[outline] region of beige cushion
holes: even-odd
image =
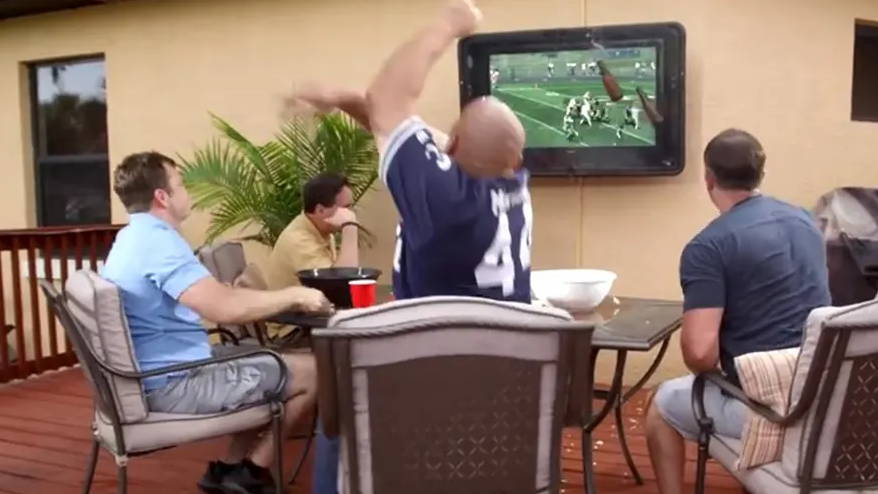
[[[780,415],[787,413],[788,399],[799,352],[797,348],[752,353],[739,356],[734,360],[742,388],[746,395],[753,400],[767,406]],[[782,455],[784,428],[768,420],[757,413],[748,410],[748,418],[744,425],[742,434],[743,444],[741,454],[736,463],[736,469],[743,470],[767,463],[778,461]]]
[[[735,471],[733,466],[742,450],[742,441],[724,436],[713,436],[709,445],[709,452],[710,456],[730,471],[748,492],[757,493],[784,494],[799,494],[801,491],[798,480],[791,478],[781,466],[780,462],[769,463],[743,472]],[[878,488],[840,490],[832,489],[815,489],[814,491],[820,494],[873,494],[878,493]]]
[[[65,288],[70,313],[76,320],[84,341],[88,344],[95,358],[112,368],[127,372],[139,372],[127,322],[118,288],[112,283],[87,270],[81,270],[68,277]],[[139,380],[108,375],[107,378],[113,389],[113,395],[123,423],[138,422],[147,416],[147,408]]]
[[[204,415],[174,414],[150,412],[144,421],[134,424],[122,425],[126,449],[128,453],[142,452],[180,445],[189,442],[212,438],[252,429],[268,423],[271,419],[271,409],[269,404],[216,414]],[[102,443],[118,454],[116,439],[110,419],[98,413],[95,417],[96,432]]]

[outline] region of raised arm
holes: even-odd
[[[411,39],[396,50],[383,65],[367,91],[368,112],[371,130],[376,140],[379,150],[383,150],[386,139],[395,128],[407,118],[413,115],[415,104],[422,92],[429,72],[442,54],[455,39],[473,33],[481,19],[481,13],[471,0],[452,0],[448,7],[440,14],[436,20],[421,30]]]
[[[360,125],[371,132],[369,111],[365,94],[361,91],[340,87],[333,87],[312,82],[305,84],[295,92],[288,101],[290,104],[302,101],[316,108],[320,112],[328,113],[337,109],[349,115]]]
[[[370,114],[366,96],[363,92],[348,88],[332,87],[311,83],[305,85],[294,94],[291,99],[295,101],[303,101],[314,107],[321,112],[329,112],[337,109],[347,114],[368,131],[372,132]],[[442,149],[447,148],[448,136],[444,131],[428,126],[437,145]]]

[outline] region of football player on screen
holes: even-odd
[[[621,123],[618,124],[616,131],[617,140],[622,139],[622,135],[625,127],[630,126],[636,130],[639,129],[639,111],[633,107],[633,103],[628,102],[624,110],[624,117]]]

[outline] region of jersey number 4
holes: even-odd
[[[485,253],[482,262],[475,268],[475,276],[478,286],[482,288],[502,287],[503,296],[508,296],[514,293],[515,279],[515,267],[513,259],[511,246],[513,241],[507,212],[501,211],[498,216],[497,229],[491,244]],[[532,212],[529,201],[522,205],[524,216],[524,224],[520,233],[519,246],[519,260],[522,270],[530,268]]]

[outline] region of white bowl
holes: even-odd
[[[608,295],[617,277],[616,273],[607,270],[591,269],[563,269],[561,270],[540,270],[531,272],[531,289],[535,299],[546,302],[553,306],[572,312],[588,312],[596,308]]]

